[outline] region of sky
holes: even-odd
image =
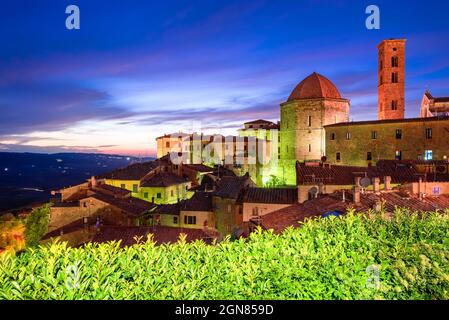
[[[235,134],[244,122],[257,119],[279,121],[279,104],[285,101],[295,86],[313,71],[328,77],[338,88],[342,96],[351,100],[350,120],[377,119],[377,46],[382,39],[406,38],[406,117],[417,117],[423,92],[428,88],[434,96],[449,96],[449,1],[318,1],[260,1],[178,0],[174,1],[62,0],[16,0],[0,3],[0,151],[29,152],[95,152],[142,156],[154,156],[156,152],[156,137],[167,133],[201,131],[210,134]],[[365,27],[366,7],[374,3],[380,8],[381,30],[369,30]],[[65,25],[67,5],[76,4],[80,10],[80,30],[68,30]]]

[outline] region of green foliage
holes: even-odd
[[[271,188],[281,187],[286,185],[286,180],[275,175],[270,175],[270,179],[266,182],[265,183],[264,187]]]
[[[206,245],[202,242],[186,243],[185,238],[180,240],[178,244],[155,246],[151,239],[144,243],[121,249],[117,243],[89,244],[82,248],[68,248],[63,242],[31,249],[17,256],[6,256],[0,259],[0,299],[449,299],[449,218],[447,214],[429,213],[413,213],[398,209],[392,219],[379,214],[356,215],[349,213],[343,217],[309,220],[299,229],[290,228],[280,235],[259,231],[254,233],[246,240],[231,241],[227,240],[214,245]],[[372,276],[368,270],[374,266],[379,269],[379,286],[367,286]]]
[[[47,233],[48,229],[49,220],[50,212],[50,204],[45,205],[34,209],[28,216],[25,221],[25,225],[26,229],[25,234],[26,244],[28,247],[32,247],[38,245],[41,238]]]

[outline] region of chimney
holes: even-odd
[[[374,177],[373,180],[373,187],[374,193],[379,194],[380,192],[380,178],[376,177]]]
[[[385,176],[384,179],[384,188],[386,191],[391,190],[391,176]]]
[[[319,183],[318,188],[319,191],[317,192],[320,194],[324,194],[325,192],[325,188],[323,183]]]
[[[360,202],[361,196],[361,192],[359,191],[362,189],[358,186],[354,186],[353,189],[353,200],[354,204],[359,204]]]
[[[91,176],[91,187],[93,188],[97,186],[97,182],[95,176]]]
[[[423,186],[424,188],[423,182],[421,177],[420,176],[418,183],[418,191],[419,199],[422,200],[423,198],[424,193],[424,189]]]

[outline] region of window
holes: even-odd
[[[229,214],[230,213],[231,213],[232,208],[231,204],[228,204],[227,210]]]
[[[166,148],[169,148],[170,147],[170,143],[168,140],[166,143]]]
[[[400,66],[398,64],[398,57],[396,56],[394,57],[392,57],[391,60],[392,67],[396,67]]]
[[[383,83],[383,79],[382,74],[380,77],[379,84],[382,85]]]
[[[148,198],[149,196],[148,192],[144,192],[144,198]]]
[[[393,72],[392,75],[392,81],[390,82],[394,83],[398,83],[399,82],[398,79],[398,74],[397,72]]]
[[[161,199],[161,193],[157,193],[156,197],[157,199]]]
[[[398,108],[398,101],[396,100],[392,100],[391,103],[391,110],[397,110]]]
[[[126,189],[126,185],[125,184],[121,184],[120,187],[120,188],[125,189]]]
[[[379,60],[379,69],[380,71],[383,67],[383,65],[382,60]]]
[[[336,155],[336,161],[341,161],[341,156],[340,152],[337,152]]]
[[[330,140],[335,140],[336,138],[336,134],[335,133],[331,133],[330,136]]]
[[[184,216],[184,224],[193,225],[197,224],[196,223],[196,216]]]
[[[397,51],[397,48],[395,47],[394,46],[393,51]]]
[[[311,152],[311,148],[312,148],[310,143],[308,146],[309,154]]]
[[[378,138],[378,134],[377,131],[372,131],[371,134],[371,139],[376,140]]]
[[[174,195],[174,190],[171,190],[170,193],[171,197],[175,196]]]
[[[432,128],[426,128],[426,139],[432,139]]]
[[[371,161],[372,159],[372,152],[367,152],[367,161]]]
[[[395,132],[396,139],[400,140],[401,138],[402,140],[402,130],[400,129],[396,129],[396,134]]]
[[[441,187],[437,186],[436,186],[432,188],[432,195],[437,196],[441,194]]]
[[[352,135],[350,134],[352,133],[348,132],[346,134],[346,140],[350,140]]]
[[[179,217],[175,216],[173,218],[173,224],[178,224],[178,218]]]
[[[138,191],[138,184],[133,184],[133,188],[132,189],[134,193],[137,193]]]
[[[424,160],[432,160],[433,158],[433,151],[431,150],[425,150]]]
[[[397,150],[395,153],[395,160],[402,160],[402,152]]]
[[[312,125],[312,116],[308,116],[308,126],[311,127]]]

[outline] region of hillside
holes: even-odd
[[[47,201],[50,195],[51,190],[55,190],[60,188],[81,183],[91,176],[107,172],[114,169],[126,166],[133,162],[147,160],[133,157],[99,154],[71,153],[45,154],[27,153],[0,153],[0,212],[28,205],[37,202]]]

